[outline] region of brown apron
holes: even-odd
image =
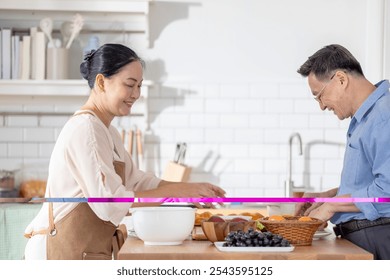
[[[49,229],[31,233],[30,237],[35,234],[47,234],[47,260],[107,260],[112,259],[114,251],[114,257],[116,260],[116,253],[123,244],[126,237],[126,230],[121,224],[118,228],[110,222],[101,220],[93,211],[87,203],[80,203],[63,218],[54,225],[53,208],[53,204],[49,203]],[[122,183],[125,184],[125,162],[113,161],[115,171],[122,179]]]

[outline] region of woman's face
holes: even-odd
[[[114,116],[125,116],[130,114],[131,108],[137,99],[140,97],[143,78],[143,69],[141,63],[137,60],[122,67],[120,71],[114,75],[108,78],[104,78],[104,89],[105,93],[103,103],[104,101],[107,110]]]

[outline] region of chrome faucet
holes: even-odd
[[[302,141],[301,137],[299,133],[292,133],[289,139],[289,147],[288,160],[288,164],[287,179],[285,182],[285,197],[291,197],[292,195],[293,190],[294,186],[294,183],[292,179],[292,145],[294,138],[297,138],[298,139],[299,149],[299,155],[302,155]]]

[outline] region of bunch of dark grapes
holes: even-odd
[[[250,227],[246,232],[241,230],[235,231],[230,232],[225,238],[225,242],[223,243],[223,247],[289,247],[290,245],[289,241],[285,239],[280,235],[274,234],[270,232],[261,232],[257,231]]]

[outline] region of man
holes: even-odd
[[[375,85],[366,79],[359,63],[348,50],[339,45],[329,45],[319,50],[313,55],[299,68],[297,72],[308,79],[308,83],[315,100],[319,102],[321,110],[329,109],[341,120],[351,118],[347,136],[346,148],[342,173],[339,187],[322,193],[307,193],[304,197],[346,197],[357,198],[380,197],[390,197],[390,102],[389,81],[384,80]],[[308,215],[326,221],[330,220],[335,226],[334,228],[336,235],[346,239],[372,253],[375,259],[390,259],[390,203],[358,202],[354,203],[326,202],[309,205],[301,203],[296,205],[296,214]]]

